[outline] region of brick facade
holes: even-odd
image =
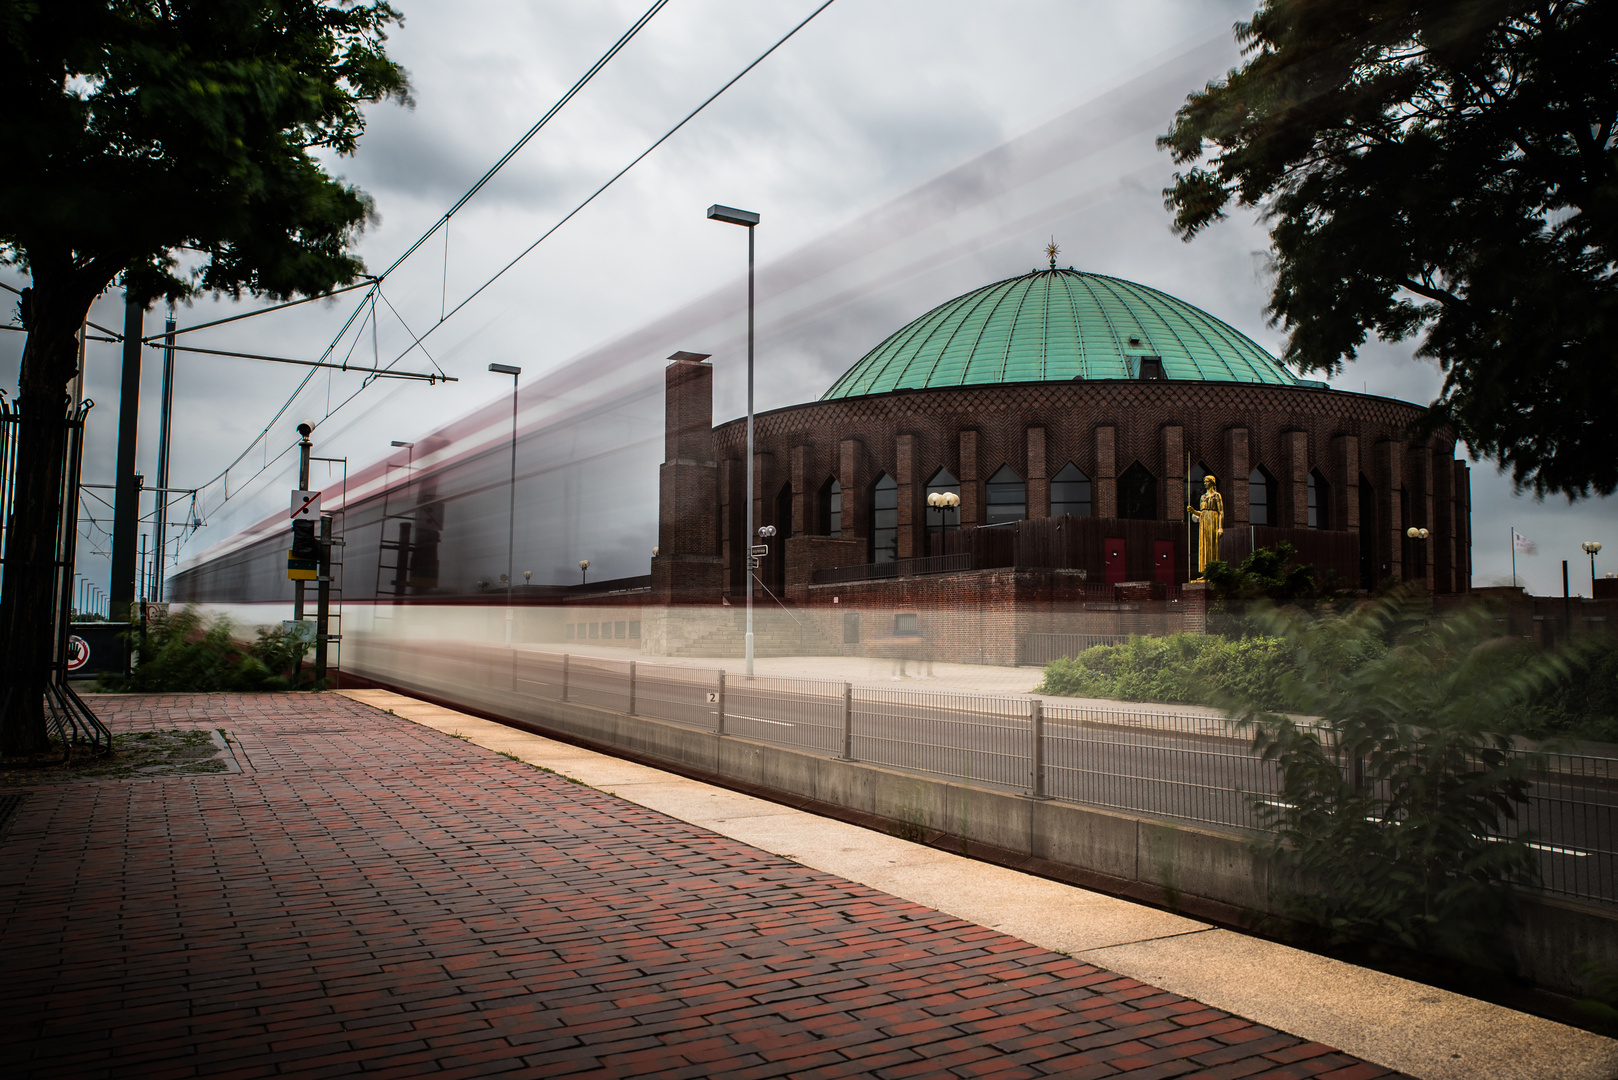
[[[852,652],[1002,664],[1015,662],[1019,640],[1029,633],[1102,634],[1198,631],[1205,625],[1205,595],[1193,587],[1176,600],[1107,606],[1084,602],[1084,581],[1102,582],[1103,566],[1037,569],[1021,565],[964,572],[816,585],[815,572],[871,562],[872,498],[877,481],[888,476],[895,485],[898,559],[936,555],[928,540],[927,483],[942,468],[959,480],[961,530],[988,524],[990,478],[1007,465],[1023,480],[1027,519],[1051,517],[1051,479],[1071,462],[1090,478],[1093,527],[1114,538],[1139,532],[1117,516],[1140,502],[1140,470],[1150,475],[1155,520],[1179,523],[1207,468],[1225,496],[1227,530],[1250,531],[1249,475],[1262,468],[1273,488],[1267,503],[1275,514],[1263,532],[1310,529],[1312,496],[1321,533],[1339,536],[1349,563],[1359,549],[1362,584],[1420,579],[1435,593],[1465,593],[1470,583],[1469,476],[1449,431],[1413,443],[1407,436],[1422,409],[1390,399],[1306,387],[1173,381],[1037,383],[917,390],[797,405],[756,416],[753,491],[745,491],[745,419],[711,426],[712,368],[685,355],[668,368],[668,422],[660,530],[648,605],[711,605],[744,597],[745,500],[753,500],[756,525],[777,528],[761,576],[819,630],[828,645]],[[840,486],[840,535],[831,537],[827,493],[832,482]],[[1189,578],[1187,549],[1175,540],[1173,583]],[[663,618],[648,614],[647,649],[663,638]],[[1128,563],[1137,569],[1160,556],[1130,550]],[[1413,526],[1430,530],[1425,542],[1404,535]]]
[[[1320,495],[1328,530],[1362,533],[1368,540],[1365,567],[1372,581],[1423,579],[1435,593],[1466,592],[1470,576],[1466,464],[1454,459],[1454,437],[1447,431],[1413,443],[1405,435],[1422,410],[1409,403],[1333,390],[1236,383],[1101,381],[996,385],[907,391],[793,406],[756,416],[758,525],[776,524],[776,493],[790,485],[792,506],[804,505],[803,523],[790,522],[791,535],[826,535],[817,500],[830,479],[842,485],[842,538],[868,539],[871,490],[884,473],[898,485],[898,556],[927,555],[925,483],[942,466],[960,480],[962,529],[985,523],[987,479],[1006,464],[1025,480],[1028,517],[1050,515],[1050,478],[1071,461],[1091,479],[1093,516],[1110,519],[1120,512],[1118,478],[1139,463],[1155,480],[1157,518],[1179,521],[1187,492],[1186,462],[1207,464],[1225,495],[1228,527],[1249,523],[1248,475],[1260,466],[1275,480],[1276,525],[1307,528],[1310,474],[1326,482]],[[740,472],[746,422],[732,421],[713,429],[715,457]],[[1429,528],[1429,540],[1411,542],[1403,533],[1412,526]],[[1374,494],[1370,507],[1360,505],[1362,480]],[[739,591],[739,574],[732,569],[733,592]],[[739,524],[730,527],[740,545]]]

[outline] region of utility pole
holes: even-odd
[[[154,578],[150,596],[153,601],[163,601],[165,592],[166,542],[167,517],[166,513],[169,479],[169,460],[174,362],[174,341],[176,322],[172,316],[166,319],[160,411],[156,501],[154,523]]]
[[[297,424],[297,430],[300,436],[299,451],[299,490],[309,490],[309,477],[310,457],[312,445],[310,437],[315,426],[307,420]],[[301,623],[304,619],[305,603],[305,589],[303,580],[295,580],[294,585],[294,620]]]
[[[139,518],[140,482],[136,475],[136,461],[144,304],[126,289],[126,298],[120,392],[120,405],[115,478],[114,515],[109,589],[110,609],[115,618],[130,619],[136,592],[136,538]]]
[[[324,683],[327,673],[330,593],[332,574],[333,515],[321,514],[319,528],[320,554],[318,567],[315,648],[315,677],[317,687]]]

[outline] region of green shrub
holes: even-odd
[[[278,691],[315,688],[312,671],[299,675],[295,667],[307,646],[278,627],[259,629],[256,641],[244,648],[235,642],[230,621],[220,617],[207,622],[195,613],[182,609],[149,626],[143,643],[132,633],[133,642],[139,649],[139,660],[129,676],[101,675],[96,688],[116,692],[207,692]]]
[[[1134,637],[1124,645],[1092,647],[1074,658],[1057,659],[1048,666],[1037,693],[1173,703],[1220,705],[1233,695],[1265,702],[1265,708],[1290,708],[1288,681],[1294,666],[1289,646],[1273,636],[1232,639],[1211,635],[1177,634],[1166,637]]]
[[[1498,637],[1482,612],[1430,621],[1422,597],[1398,596],[1364,606],[1335,622],[1297,618],[1272,620],[1270,629],[1291,651],[1297,669],[1288,686],[1297,710],[1320,720],[1299,723],[1251,697],[1237,708],[1239,727],[1253,734],[1255,751],[1278,766],[1279,789],[1254,800],[1255,811],[1272,832],[1263,846],[1281,882],[1290,882],[1292,912],[1322,928],[1334,942],[1421,950],[1481,963],[1502,962],[1502,931],[1515,917],[1516,888],[1534,884],[1538,867],[1524,839],[1499,840],[1525,800],[1532,757],[1514,752],[1506,728],[1532,697],[1567,677],[1571,665],[1552,655],[1523,658],[1513,641]],[[1354,668],[1340,666],[1344,654],[1367,658]]]

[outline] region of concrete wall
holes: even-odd
[[[430,662],[411,649],[366,648],[362,641],[352,652],[350,670],[381,685],[485,713],[521,727],[665,765],[712,782],[735,785],[794,804],[846,812],[909,832],[947,834],[969,852],[976,844],[1020,860],[1083,871],[1082,883],[1230,923],[1252,925],[1265,914],[1281,914],[1282,905],[1265,860],[1239,835],[976,786],[956,780],[910,774],[858,762],[843,761],[677,724],[559,701],[541,700],[513,689],[514,660],[505,650],[434,648]],[[1524,905],[1524,922],[1512,935],[1521,973],[1544,988],[1575,995],[1584,992],[1586,960],[1618,968],[1618,913],[1570,901],[1536,897]]]

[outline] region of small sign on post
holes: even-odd
[[[293,542],[287,558],[287,578],[296,581],[318,580],[320,549],[314,534],[315,523],[320,517],[320,491],[294,490],[291,495],[290,512],[293,534]]]
[[[291,511],[290,516],[293,521],[319,521],[321,491],[293,490],[291,494]]]

